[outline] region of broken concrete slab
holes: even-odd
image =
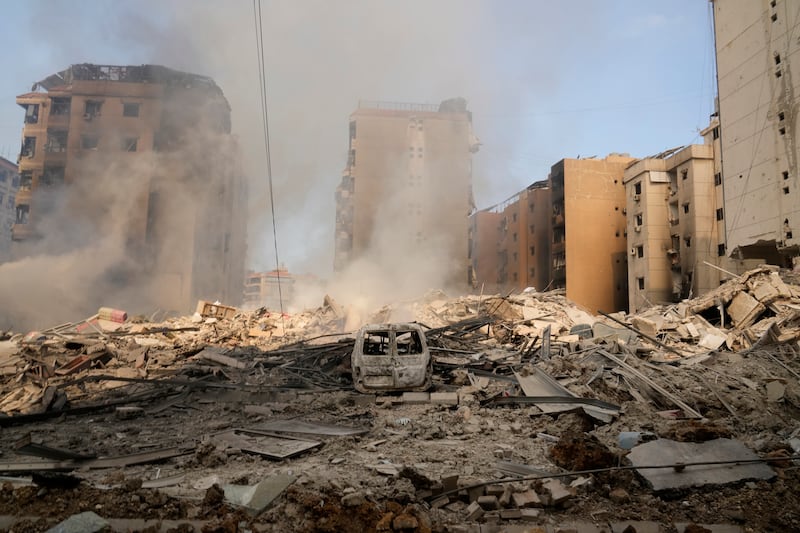
[[[686,523],[675,523],[674,525],[678,533],[684,533],[690,525],[699,526],[714,533],[743,533],[744,529],[741,526],[729,524],[708,524]]]
[[[47,533],[94,533],[99,532],[111,526],[107,521],[95,513],[90,511],[77,514],[70,517],[47,531]]]
[[[518,508],[540,507],[542,506],[542,502],[538,494],[532,490],[528,490],[523,492],[517,492],[512,494],[511,499],[512,503]]]
[[[728,306],[727,311],[732,320],[735,327],[740,328],[745,328],[754,323],[757,318],[766,310],[765,306],[746,292],[742,291],[735,295]]]
[[[259,426],[259,429],[276,432],[282,432],[308,434],[338,436],[357,435],[367,433],[370,428],[359,428],[314,422],[297,419],[286,419],[282,420],[271,420]]]
[[[430,404],[451,405],[458,405],[459,399],[458,392],[431,392],[430,395]]]
[[[279,474],[268,478],[252,486],[230,484],[222,487],[226,500],[231,503],[245,508],[252,515],[257,516],[262,512],[289,486],[295,481],[296,477],[286,474]]]
[[[638,468],[661,465],[679,465],[702,462],[737,461],[754,461],[760,458],[740,442],[732,439],[722,438],[700,443],[678,442],[667,439],[659,439],[634,447],[628,456],[633,465],[652,487],[656,491],[706,485],[721,485],[741,480],[756,479],[770,479],[775,476],[774,471],[764,463],[700,465],[674,468]]]
[[[404,392],[402,395],[402,402],[409,405],[418,404],[422,404],[429,403],[430,399],[430,393],[426,392]]]

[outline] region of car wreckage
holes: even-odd
[[[367,325],[358,330],[351,360],[353,382],[356,390],[363,393],[382,391],[425,391],[432,385],[433,363],[422,326],[414,323]]]

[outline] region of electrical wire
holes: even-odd
[[[274,249],[276,264],[277,286],[282,324],[284,317],[284,312],[280,270],[274,197],[269,134],[268,104],[266,88],[266,69],[263,39],[263,27],[261,5],[261,0],[253,0],[253,9],[255,28],[261,104],[267,176],[268,181]]]

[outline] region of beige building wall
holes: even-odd
[[[552,217],[551,272],[553,288],[566,288],[566,297],[593,312],[600,310],[607,312],[622,310],[628,307],[627,282],[627,242],[625,236],[625,189],[623,183],[623,171],[634,158],[612,154],[604,159],[563,159],[551,168],[550,181],[553,208]]]
[[[678,255],[671,248],[670,232],[671,228],[667,200],[669,196],[669,177],[664,159],[649,159],[638,160],[625,170],[624,179],[626,194],[626,202],[628,254],[628,280],[629,312],[633,313],[641,309],[660,303],[673,301],[672,260]]]
[[[724,186],[725,223],[728,252],[743,258],[762,258],[774,263],[788,265],[790,257],[797,256],[800,245],[800,182],[798,176],[798,105],[800,101],[800,44],[797,39],[796,28],[800,12],[800,2],[793,0],[713,0],[718,82],[722,175]]]
[[[448,271],[450,283],[466,286],[469,272],[468,245],[469,215],[473,209],[471,155],[479,146],[472,132],[471,114],[466,110],[466,102],[456,98],[437,106],[364,103],[350,116],[350,147],[348,163],[337,191],[337,222],[334,267],[340,271],[354,260],[380,253],[386,243],[406,243],[414,249],[425,250],[426,257],[441,264]]]

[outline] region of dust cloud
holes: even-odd
[[[347,159],[348,117],[361,99],[434,104],[450,96],[465,95],[475,115],[475,131],[488,150],[512,155],[518,142],[518,123],[481,120],[490,117],[512,116],[534,102],[537,91],[553,91],[557,84],[555,60],[542,53],[522,64],[507,59],[507,29],[500,26],[496,3],[473,0],[412,1],[393,2],[304,0],[297,2],[264,2],[262,6],[276,216],[280,262],[296,273],[308,272],[327,279],[332,274],[335,209],[334,193]],[[39,32],[38,50],[47,58],[41,76],[83,61],[101,64],[156,64],[213,77],[231,103],[233,128],[241,148],[241,164],[248,181],[248,266],[257,271],[275,268],[262,130],[253,7],[251,2],[123,0],[113,3],[38,0],[31,26]],[[70,250],[57,257],[38,256],[29,260],[29,266],[5,265],[9,272],[25,272],[37,290],[6,287],[0,294],[25,309],[26,323],[48,324],[56,317],[44,317],[42,303],[58,294],[60,315],[75,319],[75,309],[83,309],[109,268],[114,279],[126,279],[130,258],[120,251],[119,235],[104,226],[93,238],[87,263]],[[376,250],[373,261],[362,260],[342,277],[325,288],[344,302],[370,294],[386,301],[414,297],[430,288],[446,288],[453,265],[402,261],[396,254]],[[519,16],[525,31],[540,35],[542,47],[558,39],[554,17],[572,18],[557,7],[538,7],[537,17]],[[490,168],[481,152],[475,156],[475,186],[478,193],[495,190],[508,168]],[[128,294],[106,295],[102,303],[138,312],[142,294],[133,286]],[[98,175],[94,186],[119,190],[121,211],[131,207],[117,172]],[[62,272],[58,285],[49,281],[48,270]],[[506,182],[514,190],[530,179],[525,175],[520,183]],[[58,232],[56,240],[68,238],[67,232]],[[535,85],[528,82],[546,72]],[[20,92],[33,80],[23,80]]]

